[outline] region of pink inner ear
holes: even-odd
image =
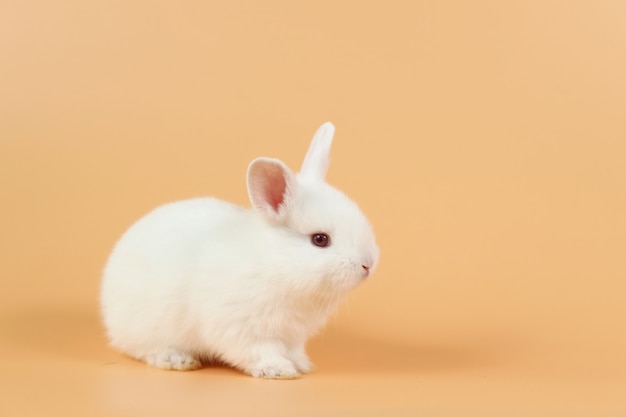
[[[283,203],[287,184],[285,180],[284,173],[280,166],[275,165],[265,166],[262,175],[265,179],[263,186],[263,193],[266,201],[277,213],[280,205]]]

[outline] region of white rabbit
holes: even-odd
[[[356,205],[341,192],[324,182],[334,130],[332,123],[325,123],[315,134],[299,174],[295,176],[284,163],[276,159],[258,158],[250,163],[247,173],[247,187],[253,209],[247,209],[212,198],[199,198],[167,204],[156,209],[135,223],[118,241],[105,267],[101,291],[101,300],[103,319],[112,345],[130,356],[162,369],[188,370],[201,367],[203,361],[219,361],[237,368],[255,377],[274,378],[294,378],[313,369],[305,351],[306,340],[322,327],[339,302],[349,291],[373,272],[378,262],[379,252],[371,226]]]

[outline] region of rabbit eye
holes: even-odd
[[[325,247],[329,246],[330,242],[330,237],[325,233],[316,233],[311,235],[311,241],[313,245],[320,247]]]

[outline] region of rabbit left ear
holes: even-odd
[[[289,168],[280,160],[268,158],[258,158],[250,163],[247,173],[247,187],[250,200],[253,207],[271,220],[280,222],[284,219],[291,203],[294,188],[296,183],[295,176]]]
[[[335,130],[334,124],[326,122],[318,129],[313,138],[301,168],[300,175],[320,180],[324,180],[329,165],[330,157],[330,151]]]

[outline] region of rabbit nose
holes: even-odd
[[[362,265],[362,267],[364,271],[364,277],[367,277],[369,275],[370,271],[370,266],[368,265]]]
[[[373,268],[375,261],[373,257],[367,256],[361,259],[361,265],[364,270],[369,271],[370,271],[371,268]]]

